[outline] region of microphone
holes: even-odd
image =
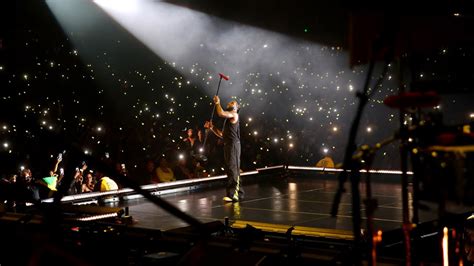
[[[221,73],[219,73],[220,78],[227,80],[225,81],[229,80],[229,76],[227,76]]]

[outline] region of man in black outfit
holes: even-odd
[[[234,100],[228,103],[226,110],[223,110],[220,104],[220,100],[218,96],[214,96],[213,100],[216,106],[216,111],[218,116],[226,119],[224,123],[224,129],[221,131],[213,126],[212,121],[207,121],[204,127],[209,129],[217,136],[223,139],[224,143],[224,159],[227,178],[226,195],[222,200],[229,202],[236,202],[242,199],[244,193],[242,187],[240,175],[240,157],[241,153],[240,134],[239,114],[238,113],[240,107],[238,103]]]

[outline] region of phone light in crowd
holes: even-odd
[[[202,153],[204,152],[204,148],[200,147],[202,148],[199,148],[199,152]]]
[[[98,132],[101,132],[102,131],[102,127],[98,126],[97,129]]]
[[[372,132],[372,128],[371,127],[367,127],[366,130],[368,133]]]
[[[85,149],[84,152],[84,154],[88,155],[89,153],[90,155],[90,151],[87,149]]]
[[[327,154],[329,150],[328,148],[324,148],[323,151],[324,154]]]
[[[184,154],[179,154],[179,157],[178,155],[179,160],[183,160],[184,158]]]
[[[293,148],[294,146],[293,142],[292,144],[291,142],[289,145],[289,148]]]
[[[253,134],[255,136],[259,135],[258,134],[258,131],[254,131]]]
[[[278,138],[274,138],[273,142],[274,140],[274,143],[278,143]]]
[[[8,142],[4,142],[3,145],[4,148],[8,148],[9,147],[9,143]]]
[[[334,131],[332,132],[337,132],[338,130],[339,129],[335,126],[335,128],[334,126],[332,130]]]
[[[25,166],[21,165],[20,168],[20,169],[22,172],[25,168]]]
[[[472,119],[474,119],[474,113],[470,113],[469,117]]]
[[[251,116],[250,118],[249,116],[248,121],[251,122],[252,120]]]

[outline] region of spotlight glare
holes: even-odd
[[[115,11],[122,13],[129,13],[134,12],[138,10],[138,1],[134,0],[93,0],[93,2],[97,4],[99,6],[104,7],[102,8],[112,9]]]

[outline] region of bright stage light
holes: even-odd
[[[214,78],[214,73],[224,72],[233,76],[233,80],[245,80],[245,74],[265,69],[269,73],[277,73],[280,69],[282,61],[290,69],[295,69],[306,64],[307,57],[288,57],[287,51],[303,46],[320,50],[321,46],[317,44],[290,37],[279,33],[226,20],[185,7],[158,0],[94,0],[93,2],[109,15],[119,24],[158,56],[175,66],[186,66],[181,73],[192,82],[200,83],[209,88],[209,79]],[[228,82],[224,94],[241,96],[242,84],[238,82]],[[197,62],[212,75],[198,76],[186,67],[192,66]],[[292,82],[289,86],[298,87],[312,80],[309,76]],[[266,52],[252,53],[251,58],[242,55],[250,53],[256,44],[260,44]],[[282,84],[290,83],[282,80]],[[316,70],[321,66],[315,65]]]
[[[93,2],[102,7],[107,8],[112,8],[117,12],[123,13],[124,14],[128,14],[136,12],[138,9],[138,0],[94,0]]]

